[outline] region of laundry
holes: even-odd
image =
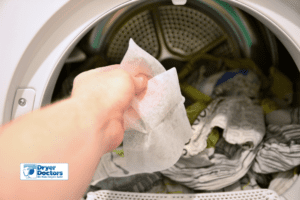
[[[300,125],[296,124],[291,124],[289,125],[280,126],[278,125],[268,125],[266,137],[262,147],[259,151],[256,157],[252,169],[257,173],[265,173],[263,174],[270,173],[281,172],[289,170],[295,167],[300,164]]]
[[[195,85],[201,84],[201,82],[205,80],[207,78],[217,73],[225,70],[225,69],[222,63],[223,63],[223,59],[214,56],[209,54],[202,53],[196,55],[192,58],[188,62],[179,73],[178,75],[180,81],[185,80],[190,84]]]
[[[93,184],[89,186],[89,187],[86,193],[95,191],[100,190],[111,190],[115,191],[134,192],[147,192],[151,190],[156,186],[161,184],[163,178],[161,174],[158,172],[154,172],[156,173],[145,173],[139,174],[123,177],[109,177],[103,180],[100,180]]]
[[[217,81],[221,78],[224,73],[225,72],[218,71],[218,73],[215,73],[208,77],[204,76],[204,72],[206,71],[206,66],[201,66],[200,68],[193,73],[191,73],[186,80],[187,82],[198,90],[209,96],[211,96],[213,91],[213,89]]]
[[[249,98],[243,96],[239,97],[233,97],[219,98],[213,101],[207,108],[202,111],[192,127],[193,135],[189,143],[185,145],[183,155],[185,157],[190,157],[196,155],[201,152],[206,148],[208,135],[210,134],[214,127],[218,127],[224,130],[223,135],[226,141],[232,144],[238,144],[243,146],[246,148],[256,148],[262,140],[264,136],[265,131],[264,118],[262,109],[259,105],[255,105]]]
[[[262,149],[259,152],[256,158],[255,162],[253,166],[253,170],[258,173],[271,173],[289,170],[290,169],[300,164],[299,158],[300,154],[300,145],[293,145],[289,146],[285,144],[268,144],[266,143]]]
[[[194,190],[191,189],[172,180],[168,178],[163,176],[163,177],[159,182],[159,183],[154,185],[147,193],[165,194],[190,194],[195,193]]]
[[[252,99],[257,99],[259,96],[259,92],[261,83],[258,77],[255,73],[250,70],[242,69],[234,69],[234,70],[219,72],[207,78],[200,81],[192,81],[195,75],[193,74],[189,77],[188,82],[197,89],[207,95],[214,99],[218,97],[233,96],[246,96]]]
[[[245,147],[248,146],[251,148],[256,148],[262,140],[264,136],[265,132],[265,128],[264,121],[263,112],[260,106],[253,103],[249,98],[243,96],[241,97],[228,97],[223,100],[218,106],[215,112],[210,117],[209,123],[206,123],[207,127],[219,127],[223,129],[223,136],[228,143],[233,144],[237,144],[241,145]],[[205,132],[205,129],[202,130]]]
[[[276,110],[267,114],[266,117],[266,122],[267,124],[282,125],[287,125],[292,123],[291,114],[289,111],[290,110],[279,109],[281,110]]]
[[[203,150],[203,151],[196,155],[192,157],[183,157],[183,156],[179,159],[175,165],[178,168],[183,168],[181,169],[190,168],[195,168],[206,167],[214,165],[214,163],[208,158],[211,158],[214,153],[215,149],[213,148],[207,148]]]
[[[247,190],[258,189],[262,189],[262,188],[258,183],[257,177],[250,169],[245,176],[239,181],[241,184],[241,190]]]
[[[284,108],[285,108],[291,104],[293,99],[293,85],[289,78],[287,77],[280,71],[276,68],[274,67],[270,67],[270,78],[272,83],[271,85],[270,92],[272,92],[273,96],[273,100],[279,105]]]
[[[215,98],[221,96],[241,96],[243,95],[248,97],[252,99],[257,99],[258,97],[261,83],[256,74],[249,70],[239,69],[240,70],[236,70],[225,72],[223,75],[218,81],[213,89],[212,98]]]
[[[278,125],[269,125],[268,127],[268,131],[266,137],[266,142],[264,143],[275,143],[294,144],[300,144],[300,124],[291,124],[289,125],[280,126]]]
[[[272,174],[258,174],[254,172],[250,169],[245,176],[244,176],[233,184],[218,190],[214,190],[204,191],[207,192],[213,193],[218,192],[228,192],[239,191],[248,190],[265,189],[269,188],[270,182],[271,182],[273,178]],[[204,192],[202,191],[194,191],[197,192]]]
[[[299,107],[297,107],[295,108],[281,109],[271,112],[266,115],[266,123],[269,124],[281,125],[296,124],[300,124],[300,116]]]
[[[230,192],[237,191],[248,190],[261,189],[261,188],[256,181],[254,176],[253,173],[252,174],[250,170],[246,175],[233,184],[218,190],[208,191],[209,192]]]
[[[289,170],[300,164],[299,158],[300,154],[300,136],[299,113],[299,108],[283,108],[281,100],[291,96],[282,91],[265,96],[261,96],[261,89],[270,86],[274,88],[278,87],[278,80],[284,78],[277,70],[272,70],[272,82],[266,81],[264,76],[254,63],[244,67],[238,63],[234,68],[230,60],[225,60],[225,67],[221,65],[209,68],[206,62],[198,68],[195,73],[190,73],[196,66],[189,66],[179,74],[180,86],[183,95],[193,101],[186,109],[187,116],[191,125],[191,137],[184,146],[181,156],[174,165],[166,169],[150,173],[137,172],[134,168],[130,167],[126,159],[126,152],[124,147],[120,147],[112,152],[105,154],[101,159],[90,187],[88,191],[103,190],[109,190],[133,192],[162,193],[167,194],[203,192],[223,192],[259,189],[268,187],[278,189],[278,178],[285,175],[276,176],[271,173]],[[219,60],[205,54],[199,57],[205,60]],[[265,118],[268,125],[266,136]],[[131,147],[137,151],[141,148]],[[288,80],[284,83],[289,86]]]
[[[263,115],[263,111],[259,105],[255,105],[248,97],[243,96],[239,97],[235,96],[233,97],[221,97],[216,99],[203,110],[199,115],[192,126],[193,136],[188,143],[184,146],[183,154],[179,161],[172,167],[166,170],[160,171],[166,176],[173,180],[196,190],[202,190],[221,189],[234,183],[245,175],[251,166],[264,136],[265,128]]]
[[[207,104],[203,102],[198,101],[194,103],[186,108],[186,110],[189,121],[191,125],[194,124],[194,123],[202,111],[207,107]]]
[[[260,104],[263,110],[265,115],[266,115],[272,112],[280,109],[279,105],[275,104],[277,103],[268,98],[264,98],[264,99],[260,101]],[[268,123],[268,117],[266,120],[266,123]],[[278,116],[276,115],[275,115],[273,116]]]
[[[258,67],[254,61],[252,59],[248,58],[234,58],[236,59],[223,58],[224,66],[227,70],[237,69],[241,69],[253,71],[258,77],[260,80],[262,84],[261,86],[263,90],[264,89],[269,88],[271,83],[270,82],[263,72],[260,67]]]
[[[290,111],[291,119],[291,124],[300,124],[300,107],[295,107],[297,108],[293,108],[287,109]]]
[[[186,80],[188,83],[194,86],[201,86],[201,83],[210,76],[205,76],[205,75],[209,69],[213,69],[214,68],[210,68],[206,65],[201,65],[198,69],[193,71],[194,72],[190,74]],[[217,73],[218,72],[220,71],[215,69]],[[216,73],[212,73],[211,75],[215,74]],[[182,74],[179,74],[179,78],[180,76]],[[196,88],[199,90],[199,87]],[[187,66],[184,67],[187,68]]]
[[[177,164],[177,163],[172,167],[166,170],[161,171],[162,174],[177,182],[195,190],[216,190],[221,189],[234,183],[244,176],[248,171],[254,159],[257,152],[258,148],[252,149],[244,149],[238,145],[234,145],[227,143],[223,137],[218,140],[215,149],[216,150],[206,157],[206,162],[210,165],[209,161],[214,164],[209,166],[204,167],[200,164],[198,167],[195,163],[188,165],[182,165],[182,162]],[[214,148],[208,148],[213,150]],[[204,156],[202,159],[204,160]]]
[[[152,193],[161,194],[189,194],[194,193],[194,190],[175,182],[170,179],[166,177],[162,176],[162,174],[158,172],[152,173],[145,173],[124,177],[110,177],[93,184],[94,185],[90,185],[86,192],[85,196],[90,192],[101,190],[123,191],[124,192]]]
[[[207,142],[207,147],[205,148],[214,148],[220,138],[220,132],[218,128],[213,128],[211,132],[208,137]]]
[[[95,173],[91,182],[91,185],[95,185],[97,182],[101,181],[110,177],[124,177],[131,176],[135,174],[126,167],[126,161],[123,155],[119,153],[123,151],[123,147],[118,147],[115,151],[107,153],[102,156]]]
[[[203,110],[201,112],[193,123],[192,128],[193,135],[190,139],[185,145],[183,151],[182,157],[187,158],[197,155],[203,151],[206,148],[207,144],[207,139],[211,131],[208,130],[204,135],[201,131],[204,127],[208,121],[209,120],[209,116],[212,115],[218,104],[222,99],[220,99],[222,98],[215,100],[210,104]]]
[[[270,183],[270,185],[268,189],[274,190],[278,195],[281,195],[289,189],[297,179],[299,175],[298,176],[297,170],[299,168],[295,168],[284,172],[281,172],[273,174],[273,179]]]
[[[86,193],[95,191],[100,190],[109,190],[118,191],[135,192],[160,193],[164,193],[168,194],[175,193],[194,193],[193,190],[185,186],[175,182],[163,176],[160,172],[148,173],[134,174],[127,169],[126,170],[125,160],[119,152],[122,152],[122,147],[118,147],[116,151],[108,153],[101,157],[101,160],[96,170],[96,172],[89,187],[86,192]]]

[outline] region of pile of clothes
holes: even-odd
[[[183,95],[187,98],[186,104],[187,112],[193,131],[193,136],[185,145],[181,157],[175,165],[165,170],[158,172],[131,175],[129,169],[124,169],[122,157],[122,147],[103,156],[97,169],[92,182],[87,192],[99,190],[108,190],[132,192],[163,193],[194,193],[247,190],[252,189],[269,188],[281,195],[294,183],[298,176],[298,167],[300,163],[300,108],[291,108],[293,90],[291,81],[275,67],[270,67],[270,77],[266,77],[250,59],[230,60],[225,58],[222,65],[200,65],[195,62],[191,64],[179,74],[180,83],[184,83],[188,87],[181,87]],[[201,95],[206,97],[202,102]],[[196,88],[197,94],[192,93]]]

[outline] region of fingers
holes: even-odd
[[[112,65],[104,67],[102,67],[94,69],[95,70],[100,73],[101,71],[101,73],[108,72],[115,69],[120,69],[120,65],[116,64],[117,65]]]
[[[124,121],[124,129],[126,130],[130,128],[131,128],[130,125],[131,124],[137,124],[137,123],[140,119],[140,117],[136,111],[131,107],[124,113],[124,115],[123,116],[125,120]]]
[[[148,63],[147,63],[142,59],[137,58],[133,60],[128,60],[125,62],[122,61],[120,68],[124,69],[126,71],[134,77],[139,74],[144,74],[150,77],[151,75],[152,77],[153,73],[150,68]]]
[[[140,93],[147,88],[147,85],[148,81],[151,77],[149,69],[148,69],[144,67],[131,66],[128,64],[133,64],[131,63],[127,63],[123,65],[118,65],[118,64],[105,67],[97,68],[97,72],[101,72],[102,73],[111,71],[117,69],[122,69],[131,75],[133,79],[135,87],[135,93],[138,94]]]
[[[87,110],[97,117],[97,120],[102,121],[105,126],[102,130],[104,141],[103,146],[107,146],[107,151],[114,149],[122,142],[124,134],[124,124],[127,129],[127,125],[124,121],[124,113],[130,106],[134,95],[139,95],[135,97],[140,98],[146,90],[149,78],[151,77],[146,70],[137,66],[131,67],[128,65],[110,65],[112,66],[103,67],[87,71],[80,74],[75,78],[71,97],[77,99],[87,105]],[[137,114],[129,112],[131,116],[130,119],[135,121],[139,120]],[[98,118],[100,112],[105,115]]]
[[[133,77],[135,87],[135,91],[137,95],[138,94],[145,90],[147,87],[148,80],[148,76],[147,76],[144,74],[140,74],[136,75],[135,77]]]
[[[108,122],[107,126],[106,126],[102,129],[104,138],[103,143],[103,147],[106,147],[105,152],[107,152],[111,151],[119,146],[123,140],[124,135],[123,120],[124,119],[113,119]]]

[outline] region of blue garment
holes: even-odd
[[[246,76],[248,74],[248,70],[241,69],[243,70],[239,70],[238,72],[227,72],[220,78],[216,84],[216,86],[217,86],[234,77],[238,74],[242,74]]]

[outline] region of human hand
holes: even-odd
[[[135,95],[142,95],[146,88],[147,87],[148,77],[142,68],[135,68],[134,70],[130,70],[130,66],[112,65],[113,66],[104,67],[91,70],[82,73],[77,76],[74,81],[71,97],[76,99],[86,105],[85,112],[89,115],[96,116],[96,120],[99,124],[101,128],[100,133],[103,137],[101,143],[107,147],[106,151],[110,151],[118,146],[122,142],[124,134],[124,125],[123,114],[129,106],[132,100]]]

